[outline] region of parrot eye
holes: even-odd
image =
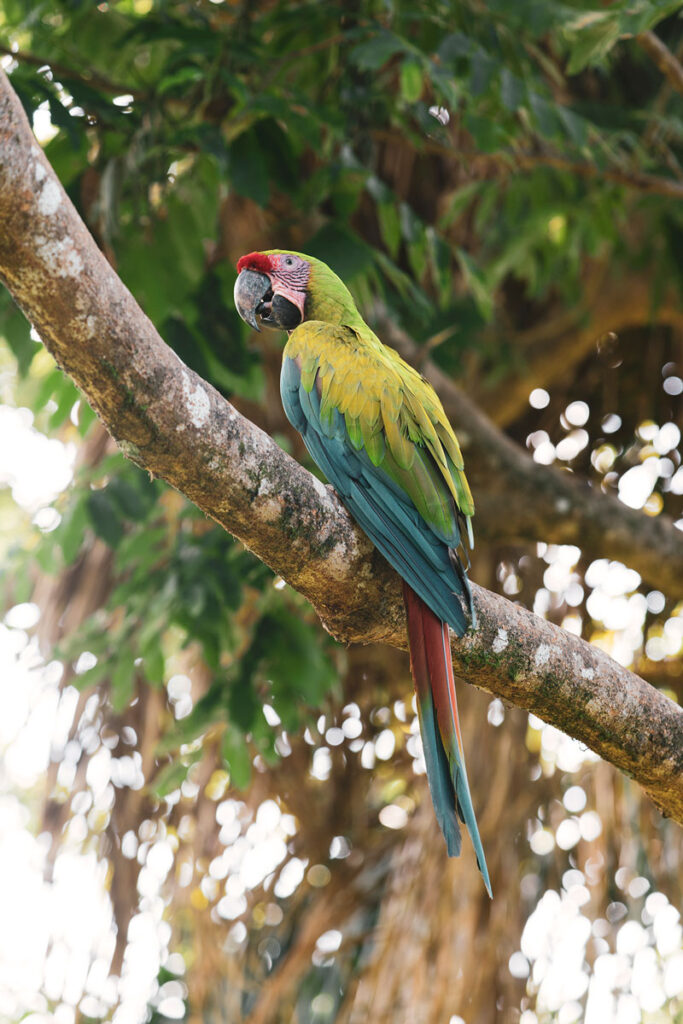
[[[284,262],[286,266],[292,266],[294,261],[292,257],[290,256],[289,256],[285,258]]]

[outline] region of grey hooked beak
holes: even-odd
[[[234,299],[237,310],[241,318],[255,330],[260,332],[260,327],[256,319],[257,315],[265,315],[269,312],[273,294],[270,280],[265,274],[247,269],[241,271],[236,281],[234,289]]]

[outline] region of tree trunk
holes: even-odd
[[[489,1024],[516,1019],[524,987],[508,973],[508,958],[519,946],[525,907],[505,895],[517,891],[525,845],[522,841],[526,821],[539,799],[529,780],[529,759],[523,755],[526,716],[518,712],[507,715],[503,728],[494,731],[486,720],[487,699],[483,695],[467,693],[462,717],[469,773],[494,893],[492,902],[485,892],[469,839],[465,836],[461,858],[447,859],[427,794],[408,826],[407,835],[394,854],[368,964],[347,996],[338,1020],[342,1024],[413,1022],[417,1024],[441,1024],[459,1016],[469,1024]],[[498,1015],[501,1006],[509,1008],[505,1017]]]

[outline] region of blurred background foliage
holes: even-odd
[[[105,870],[108,941],[92,940],[80,983],[69,979],[70,938],[50,935],[41,982],[13,983],[1,1011],[9,1019],[51,1012],[61,1024],[83,1018],[281,1021],[560,1021],[681,1021],[679,837],[625,779],[543,723],[476,693],[462,695],[471,769],[496,900],[488,904],[470,854],[448,865],[427,802],[405,658],[387,649],[341,649],[325,635],[310,608],[255,558],[167,487],[124,461],[4,291],[0,296],[0,384],[10,430],[48,434],[68,450],[74,471],[46,497],[21,501],[17,466],[0,477],[0,551],[6,634],[17,657],[41,658],[62,727],[37,775],[22,790],[42,845],[45,877],[56,886],[61,858],[92,853]],[[164,0],[1,0],[2,59],[50,161],[103,251],[178,355],[303,461],[306,453],[282,416],[278,393],[280,337],[250,334],[233,309],[234,262],[243,252],[277,245],[326,259],[349,284],[371,322],[398,324],[543,466],[556,463],[651,516],[681,516],[680,424],[683,236],[683,106],[679,84],[653,61],[653,39],[675,62],[683,47],[679,2],[623,0],[596,9],[580,0],[313,3]],[[650,580],[592,550],[547,544],[541,519],[535,544],[488,543],[477,548],[473,577],[592,640],[680,701],[683,610]],[[496,482],[467,467],[476,487],[496,496]],[[7,798],[22,789],[9,770],[1,782]],[[6,748],[29,726],[30,708]]]

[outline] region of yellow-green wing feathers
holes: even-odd
[[[306,321],[292,333],[285,349],[285,356],[296,360],[300,367],[303,387],[308,391],[317,386],[320,396],[320,416],[323,423],[330,424],[336,411],[343,416],[349,441],[357,451],[364,449],[373,464],[385,470],[394,482],[408,494],[420,515],[440,533],[448,533],[454,518],[453,501],[460,513],[469,520],[474,511],[472,496],[464,474],[461,450],[438,398],[430,385],[392,350],[384,347],[369,329],[360,336],[357,329],[316,321]]]

